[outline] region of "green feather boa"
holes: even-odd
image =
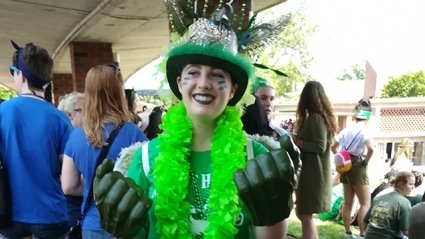
[[[178,105],[171,107],[164,117],[162,126],[164,133],[159,136],[159,155],[156,159],[153,174],[157,195],[155,199],[154,213],[157,220],[156,228],[160,238],[192,238],[189,222],[189,206],[188,199],[189,179],[189,170],[190,164],[187,158],[191,152],[193,126],[186,113],[185,107],[181,101]],[[207,203],[210,211],[207,215],[208,225],[204,232],[204,238],[233,238],[237,232],[235,225],[237,216],[241,211],[237,189],[233,180],[233,175],[236,170],[244,167],[246,162],[246,154],[245,149],[246,139],[242,129],[239,109],[228,106],[219,119],[212,139],[211,154],[212,179]]]

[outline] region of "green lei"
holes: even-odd
[[[155,161],[153,174],[157,195],[155,199],[154,213],[157,220],[156,228],[160,238],[192,238],[189,223],[189,205],[188,201],[189,179],[189,171],[190,163],[187,158],[191,151],[193,126],[186,113],[185,106],[181,103],[170,108],[164,117],[162,127],[165,133],[159,135],[159,154]],[[237,232],[235,225],[237,216],[241,211],[237,189],[233,180],[233,175],[236,170],[244,167],[246,160],[246,154],[245,149],[246,139],[242,129],[239,110],[237,108],[228,106],[219,119],[212,139],[211,154],[212,179],[207,203],[210,211],[207,215],[208,225],[204,232],[204,238],[233,238]]]

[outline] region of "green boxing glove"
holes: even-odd
[[[300,157],[300,150],[295,144],[292,138],[289,134],[288,134],[281,136],[279,141],[280,141],[281,148],[285,150],[289,153],[291,161],[293,163],[296,174],[296,180],[299,176],[301,171],[302,163]]]
[[[94,198],[100,214],[101,222],[102,227],[114,236],[120,238],[135,238],[140,239],[147,238],[149,227],[149,222],[148,211],[151,206],[151,200],[146,196],[145,192],[141,189],[130,179],[125,177],[119,172],[113,172],[114,160],[105,159],[96,171],[93,188]]]
[[[245,169],[235,172],[234,179],[240,197],[250,213],[255,226],[268,226],[273,225],[289,217],[293,207],[292,195],[296,185],[294,167],[289,154],[285,149],[278,149],[266,154],[260,154],[253,160],[249,160]]]

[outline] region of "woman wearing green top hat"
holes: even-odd
[[[349,151],[351,155],[352,167],[350,171],[340,176],[340,180],[343,184],[344,190],[343,220],[345,231],[345,238],[357,238],[352,233],[350,229],[352,208],[353,206],[354,196],[357,196],[359,201],[360,206],[357,217],[358,219],[360,234],[360,239],[365,235],[366,225],[363,220],[366,213],[370,206],[370,190],[369,181],[367,173],[367,165],[373,153],[373,144],[366,128],[367,123],[371,115],[372,109],[369,99],[361,99],[355,107],[355,117],[356,123],[352,126],[341,131],[336,138],[336,141],[332,147],[332,150],[335,154],[339,148],[343,148]]]
[[[167,52],[166,73],[168,82],[173,93],[181,102],[169,108],[168,112],[164,115],[162,127],[164,131],[158,138],[135,148],[133,157],[119,159],[115,165],[117,171],[111,172],[114,163],[107,159],[97,170],[94,186],[94,192],[96,203],[101,215],[102,226],[116,237],[135,238],[283,238],[282,221],[288,217],[292,208],[291,197],[296,182],[292,160],[299,157],[291,140],[282,149],[269,152],[257,142],[248,140],[243,132],[239,109],[235,107],[246,91],[249,80],[253,74],[252,64],[237,53],[236,35],[228,26],[227,18],[223,16],[212,20],[201,18],[197,19],[175,45]]]

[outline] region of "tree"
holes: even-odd
[[[5,86],[0,84],[0,99],[2,100],[6,100],[11,98],[17,95],[16,91],[13,90]]]
[[[139,100],[146,103],[152,104],[158,106],[168,106],[170,104],[166,98],[158,96],[159,95],[145,95],[143,96],[139,96]]]
[[[357,64],[356,64],[352,66],[351,71],[348,71],[346,70],[342,73],[343,74],[336,79],[341,81],[348,80],[364,80],[365,78],[365,71],[362,67]]]
[[[281,71],[287,74],[290,77],[282,77],[269,70],[257,70],[258,74],[272,81],[275,87],[276,95],[289,97],[289,93],[293,90],[297,82],[305,82],[313,78],[305,72],[313,58],[309,53],[307,49],[307,38],[316,31],[316,26],[311,24],[300,10],[295,12],[291,13],[291,18],[288,24],[278,38],[269,48],[265,49],[264,53],[259,56],[253,61],[267,66],[273,69]],[[278,15],[283,13],[277,12],[280,9],[275,9],[275,13],[269,13],[272,15]]]
[[[409,73],[399,76],[395,77],[391,77],[389,81],[385,84],[383,88],[381,98],[400,97],[414,97],[425,96],[425,71],[420,71],[418,72],[413,72]]]

